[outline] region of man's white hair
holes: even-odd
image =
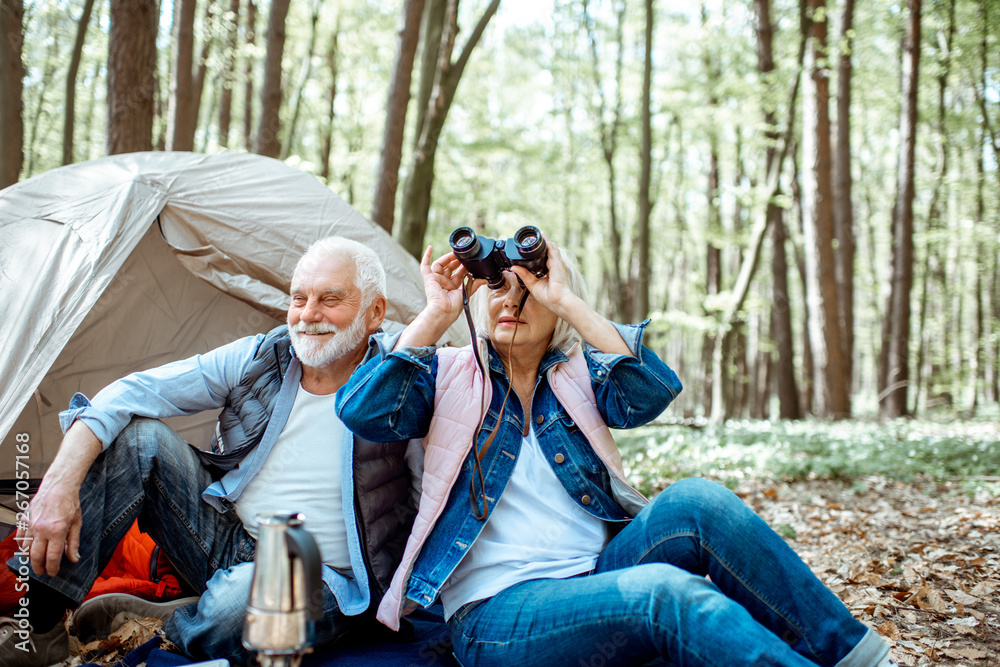
[[[489,338],[488,319],[488,295],[491,290],[488,286],[483,286],[470,298],[470,313],[478,336]],[[585,301],[590,301],[587,286],[575,256],[565,248],[559,247],[566,268],[567,282],[571,292]],[[548,346],[548,350],[559,350],[567,354],[577,342],[581,341],[581,336],[570,324],[561,318],[557,318],[557,322]]]
[[[377,296],[386,297],[386,277],[384,268],[377,254],[369,247],[357,241],[339,236],[332,236],[318,240],[311,244],[296,265],[292,279],[304,266],[312,266],[334,255],[345,253],[353,259],[355,264],[355,286],[362,292],[362,306],[365,310],[372,304]]]

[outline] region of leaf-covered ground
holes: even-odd
[[[903,666],[947,665],[1000,666],[1000,483],[1000,427],[994,423],[951,425],[911,422],[883,426],[855,422],[838,424],[756,422],[732,424],[716,429],[666,425],[617,434],[631,480],[648,493],[656,493],[674,480],[693,475],[714,479],[730,487],[787,540],[801,557],[862,621],[877,629],[893,646],[893,656]]]
[[[736,492],[787,539],[792,547],[861,620],[874,627],[893,644],[893,655],[901,665],[957,664],[1000,666],[1000,499],[986,492],[971,496],[930,480],[906,483],[875,477],[864,480],[865,490],[839,482],[810,480],[772,485],[745,482]]]

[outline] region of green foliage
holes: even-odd
[[[655,3],[652,91],[652,211],[649,250],[651,338],[689,387],[701,386],[707,372],[702,348],[733,288],[752,223],[767,205],[761,188],[767,149],[765,111],[773,112],[778,130],[786,128],[790,92],[798,77],[800,2],[772,0],[774,72],[758,73],[754,4],[739,0],[709,0],[697,3]],[[469,61],[441,135],[425,241],[441,254],[453,227],[469,224],[496,238],[510,235],[519,225],[532,222],[579,257],[598,311],[610,314],[623,299],[604,283],[610,258],[610,185],[600,137],[599,92],[607,100],[603,121],[610,122],[618,90],[615,2],[589,2],[598,63],[594,63],[580,0],[503,1]],[[948,2],[925,3],[919,105],[912,335],[911,402],[921,416],[932,410],[981,410],[995,400],[1000,323],[997,319],[1000,206],[997,159],[978,99],[984,96],[991,128],[1000,127],[999,1],[955,0],[957,30],[951,50],[944,49]],[[890,233],[899,162],[900,48],[907,14],[905,1],[878,0],[856,4],[851,52],[854,70],[851,108],[855,227],[854,415],[871,415],[877,410],[877,361],[892,252]],[[339,30],[337,89],[328,185],[367,215],[375,188],[401,3],[387,0],[322,1],[311,74],[305,85],[289,163],[318,176],[321,138],[328,127],[330,76],[324,57],[332,33]],[[83,0],[26,0],[24,61],[25,177],[60,165],[66,71]],[[614,162],[617,221],[622,240],[619,258],[626,279],[638,278],[637,231],[644,12],[640,3],[628,3],[623,27],[622,104]],[[89,27],[76,89],[75,157],[79,161],[104,154],[108,2],[97,0]],[[805,300],[800,269],[803,249],[799,193],[806,157],[801,154],[802,96],[793,132],[794,150],[785,164],[781,201],[789,234],[788,302],[794,329],[794,361],[800,392],[809,378],[804,339]],[[246,44],[246,1],[240,4],[229,150],[246,150],[241,128],[248,111],[255,129],[269,2],[257,0],[256,45]],[[195,52],[212,36],[195,149],[207,152],[221,151],[218,128],[219,86],[229,20],[218,2],[215,23],[205,26],[206,1],[198,0]],[[768,240],[743,310],[748,372],[762,377],[773,334],[768,325],[773,301]],[[283,122],[287,125],[297,89],[301,87],[314,2],[292,2],[286,28]],[[161,3],[155,144],[164,137],[170,87],[172,1]],[[939,179],[938,77],[950,57],[945,128],[951,160],[940,191],[941,220],[931,225],[929,207]],[[836,94],[837,62],[847,43],[840,38],[843,0],[828,2],[831,94]],[[461,2],[456,57],[488,1]],[[715,297],[706,293],[706,248],[710,241],[721,249],[721,288]],[[399,184],[413,166],[415,99],[409,107]],[[702,415],[704,392],[688,390],[676,402],[678,414]],[[717,197],[709,202],[708,181],[713,149],[718,163]],[[988,24],[985,73],[981,47],[983,6]],[[247,67],[255,91],[246,110]],[[985,306],[981,333],[978,329],[977,296]],[[713,207],[718,207],[720,224],[708,225]],[[417,94],[420,72],[415,70],[410,91]],[[759,414],[747,403],[736,414]],[[975,358],[979,337],[987,344]]]
[[[863,493],[866,485],[860,478],[875,474],[907,481],[919,476],[927,476],[938,480],[996,475],[1000,467],[1000,430],[995,422],[976,421],[946,424],[915,421],[900,421],[884,424],[857,421],[832,423],[812,421],[790,422],[740,421],[717,427],[695,428],[679,425],[646,427],[616,434],[628,476],[644,493],[655,493],[672,481],[689,476],[707,476],[736,484],[742,478],[784,479],[788,480],[816,478],[854,480],[854,492]]]

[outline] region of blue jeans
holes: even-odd
[[[242,646],[243,625],[252,576],[255,541],[245,530],[235,511],[221,513],[202,500],[201,493],[213,480],[195,452],[178,434],[158,420],[134,419],[91,467],[79,494],[83,518],[80,548],[81,560],[74,564],[64,557],[56,577],[31,575],[33,586],[37,581],[80,603],[136,518],[141,529],[155,540],[187,583],[202,595],[198,603],[177,608],[163,628],[167,637],[195,659],[226,658],[237,665],[246,661],[250,655]],[[324,620],[316,628],[316,645],[333,641],[357,622],[341,615],[333,594],[324,586]]]
[[[519,583],[486,600],[465,604],[450,620],[456,656],[465,667],[524,665],[588,667],[642,664],[663,658],[673,665],[811,665],[874,666],[889,650],[878,634],[853,618],[841,601],[818,580],[792,549],[736,496],[722,486],[697,478],[675,483],[657,497],[604,548],[593,573],[566,579],[541,579]]]

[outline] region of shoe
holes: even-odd
[[[75,610],[67,624],[68,633],[78,637],[84,643],[98,637],[105,637],[119,629],[127,620],[137,620],[147,618],[155,618],[165,623],[175,609],[181,606],[198,602],[198,597],[183,598],[166,602],[151,602],[135,596],[123,593],[108,593],[88,600]],[[1,660],[0,665],[6,665]]]
[[[65,625],[60,621],[52,629],[45,633],[36,633],[30,630],[26,638],[17,619],[9,617],[0,617],[0,664],[4,667],[48,667],[69,658],[69,644]]]

